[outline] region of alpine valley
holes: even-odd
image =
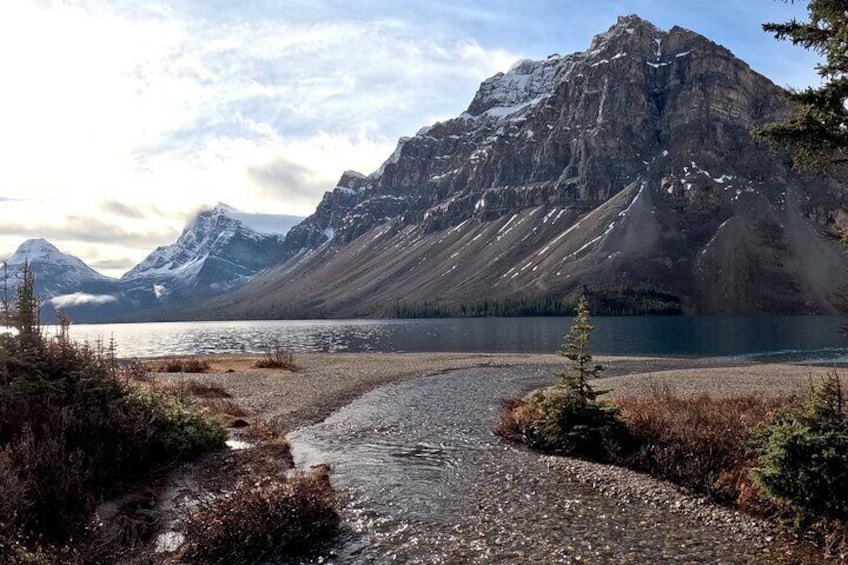
[[[115,284],[122,301],[148,318],[229,318],[561,314],[580,294],[587,293],[596,313],[828,313],[848,311],[848,262],[838,237],[848,225],[848,197],[831,178],[794,173],[789,156],[751,138],[751,129],[784,116],[787,109],[781,89],[720,45],[679,26],[664,32],[632,14],[594,38],[588,51],[536,61],[525,60],[483,82],[465,113],[401,139],[390,158],[370,176],[348,171],[312,214],[282,235],[251,231],[224,207],[200,215],[173,246],[157,249],[143,263],[112,284],[81,268],[76,276],[82,293],[109,294],[103,285]],[[218,296],[177,310],[162,307],[169,297],[184,297],[200,288]],[[51,285],[68,295],[74,284],[52,274]],[[218,244],[220,232],[231,234]]]

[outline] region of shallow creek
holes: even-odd
[[[751,563],[771,561],[759,543],[746,543],[746,534],[733,531],[733,526],[710,525],[686,515],[669,512],[667,505],[633,503],[621,497],[605,496],[589,485],[577,481],[554,462],[495,437],[491,431],[499,412],[501,399],[551,381],[550,372],[542,368],[468,369],[384,386],[359,398],[321,423],[295,431],[290,436],[298,469],[322,462],[332,465],[334,484],[347,498],[341,535],[319,555],[303,560],[308,563],[671,563]]]

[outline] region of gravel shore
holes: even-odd
[[[375,353],[302,353],[295,356],[297,372],[267,369],[253,369],[250,364],[258,357],[242,356],[211,357],[213,372],[198,374],[163,374],[158,377],[164,380],[190,379],[221,384],[233,395],[233,399],[255,417],[275,419],[287,430],[317,422],[364,393],[386,383],[460,369],[483,367],[543,366],[554,372],[564,367],[563,357],[552,354],[434,353],[395,354]],[[810,378],[824,374],[828,369],[810,366],[782,364],[757,364],[746,360],[727,358],[679,358],[599,357],[595,360],[605,366],[602,388],[611,390],[614,396],[640,395],[657,386],[669,386],[672,391],[684,394],[698,392],[725,394],[752,391],[766,394],[799,390],[807,386]]]
[[[221,384],[254,417],[276,419],[286,431],[321,421],[333,412],[368,391],[387,383],[466,368],[541,367],[554,372],[564,367],[564,360],[557,355],[454,353],[392,354],[305,353],[296,355],[297,371],[263,370],[251,368],[253,358],[242,356],[212,358],[213,372],[189,375],[159,375],[164,380],[193,379]],[[773,525],[711,504],[701,497],[694,497],[674,486],[626,469],[558,457],[545,457],[538,461],[628,507],[647,508],[661,516],[674,516],[704,531],[705,540],[712,539],[724,546],[747,547],[767,563],[819,562],[819,556],[809,547],[784,538],[781,543],[773,543],[781,537]],[[611,390],[613,396],[645,395],[660,387],[682,394],[696,393],[729,394],[748,392],[771,394],[803,390],[811,380],[833,369],[812,366],[781,364],[759,364],[744,360],[724,358],[676,358],[600,357],[595,359],[606,367],[600,387]],[[681,554],[658,561],[677,561],[690,550],[681,550]],[[641,553],[631,561],[626,559],[622,562],[643,562]],[[693,552],[691,562],[700,562]],[[598,562],[607,562],[598,554]]]

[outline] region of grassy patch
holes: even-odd
[[[683,486],[723,502],[736,502],[748,487],[747,471],[757,454],[751,442],[752,431],[773,419],[775,413],[797,401],[793,396],[767,397],[752,394],[718,397],[704,394],[684,396],[663,392],[652,396],[617,399],[621,419],[626,427],[630,440],[630,450],[622,455],[620,463]]]
[[[228,399],[232,397],[225,387],[215,382],[203,382],[192,379],[180,379],[180,380],[168,382],[163,382],[157,385],[157,388],[174,394],[181,397],[190,397],[202,399]]]

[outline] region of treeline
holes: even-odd
[[[380,317],[399,318],[495,317],[533,317],[548,316],[553,317],[574,316],[577,298],[550,293],[540,295],[514,298],[486,299],[471,303],[449,304],[425,299],[418,302],[396,301],[376,314]],[[680,301],[676,296],[660,292],[625,289],[610,291],[593,291],[584,288],[584,293],[589,303],[593,315],[610,316],[637,315],[679,315],[683,313]]]
[[[585,294],[589,302],[593,315],[619,316],[658,315],[679,315],[683,314],[682,304],[677,296],[659,291],[627,289],[616,289],[618,290],[595,291],[587,290]]]

